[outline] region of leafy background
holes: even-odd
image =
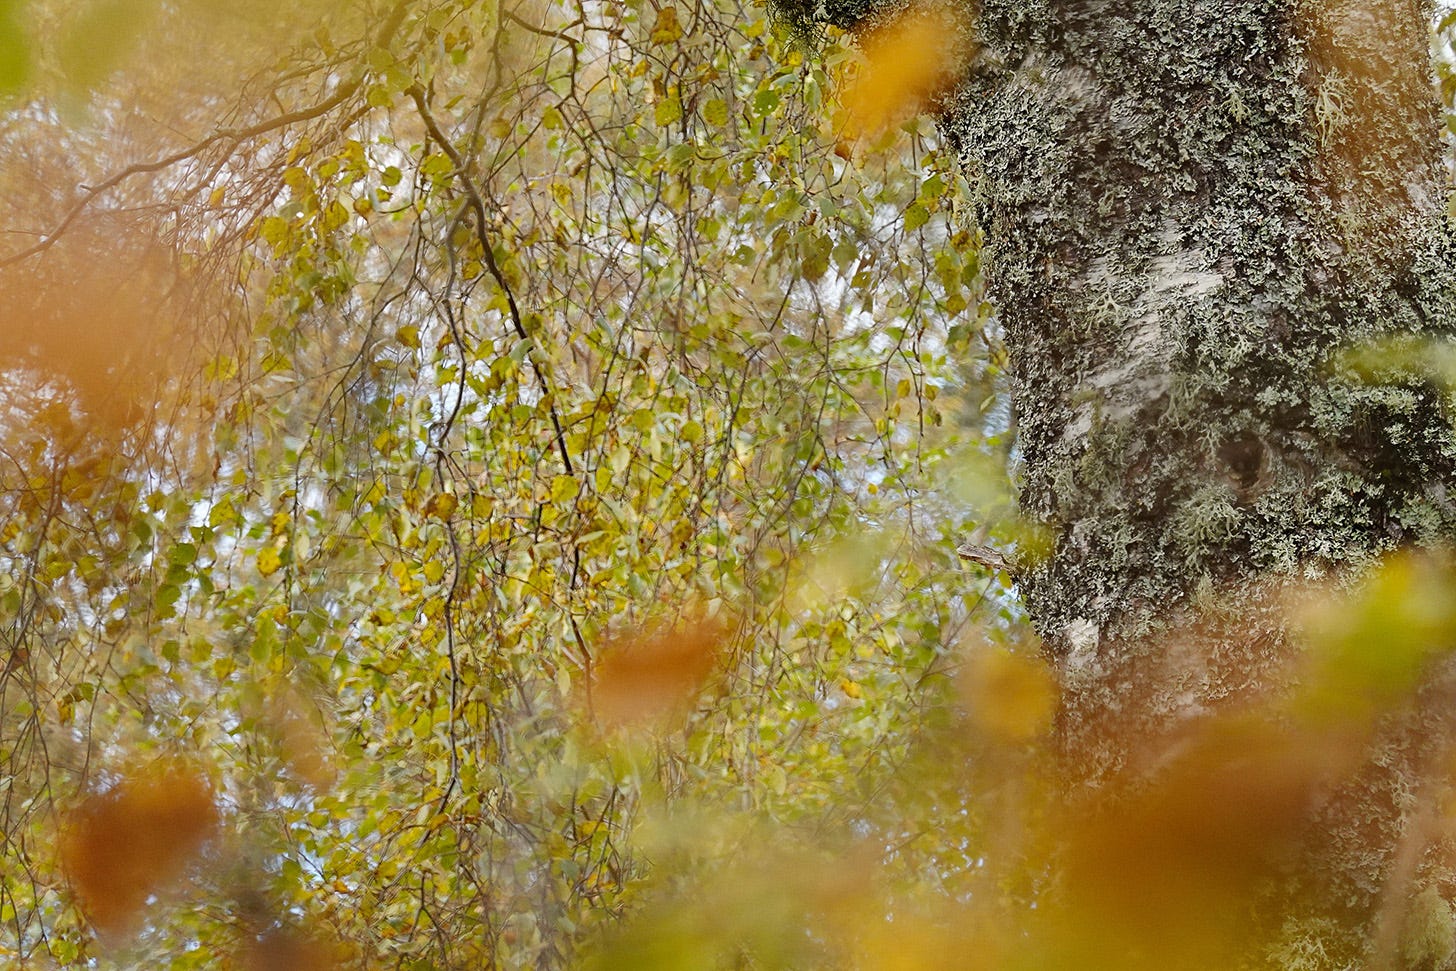
[[[0,684],[4,853],[0,947],[12,962],[154,966],[552,966],[576,962],[622,916],[646,911],[664,963],[737,939],[659,904],[723,865],[815,870],[852,846],[889,845],[887,873],[957,885],[975,868],[980,819],[954,788],[929,798],[900,780],[956,718],[958,646],[969,631],[1010,644],[1021,635],[1000,579],[955,557],[955,543],[981,521],[1009,524],[1008,431],[994,314],[979,296],[974,230],[956,216],[964,188],[910,95],[857,126],[836,107],[836,81],[865,60],[837,35],[811,52],[758,9],[729,5],[415,3],[263,9],[123,0],[85,5],[8,3],[4,183],[15,203],[8,237],[3,492],[6,671]],[[774,948],[833,948],[786,931],[802,901],[750,902],[750,875],[728,892]]]

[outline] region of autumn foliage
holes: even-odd
[[[665,719],[685,714],[715,669],[722,668],[729,629],[719,618],[691,617],[608,643],[596,663],[589,696],[590,713],[605,726],[666,727]]]
[[[911,5],[888,21],[862,33],[859,40],[863,58],[846,78],[841,91],[841,151],[848,151],[844,144],[864,140],[873,141],[889,129],[925,112],[934,112],[938,101],[949,93],[974,55],[973,13],[961,5],[932,2]]]
[[[1288,662],[1261,697],[1237,698],[1146,737],[1126,728],[1143,699],[1130,691],[1088,731],[1120,755],[1091,772],[1069,741],[1069,665],[1044,653],[1016,601],[1017,572],[1044,543],[1017,515],[1006,349],[984,292],[967,187],[930,123],[979,49],[966,4],[917,4],[809,53],[751,4],[409,2],[305,5],[290,31],[226,25],[255,15],[206,0],[95,4],[100,20],[40,1],[0,6],[1,178],[20,206],[0,248],[0,871],[0,965],[23,967],[306,969],[652,968],[1075,969],[1318,967],[1300,955],[1348,953],[1362,915],[1327,916],[1341,887],[1318,867],[1322,816],[1380,771],[1399,775],[1421,821],[1419,851],[1372,830],[1367,850],[1394,863],[1378,956],[1434,969],[1456,956],[1448,898],[1456,870],[1409,862],[1453,839],[1442,667],[1456,638],[1456,580],[1442,557],[1397,556],[1342,584],[1296,585],[1269,610],[1289,624]],[[1437,755],[1369,754],[1391,724],[1421,725]],[[172,14],[214,25],[219,54],[198,65]],[[50,19],[100,53],[88,71],[40,35]],[[121,56],[187,44],[189,61]],[[971,562],[955,552],[969,537],[998,555]],[[1287,922],[1303,950],[1279,952]],[[204,89],[194,74],[239,73]]]

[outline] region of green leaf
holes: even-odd
[[[907,232],[913,232],[921,228],[928,222],[930,214],[928,210],[918,202],[907,208],[904,213],[904,225]]]
[[[0,0],[0,95],[11,95],[19,93],[25,89],[30,80],[33,62],[32,43],[29,27],[24,18],[25,0]]]

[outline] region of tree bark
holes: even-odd
[[[1052,553],[1020,575],[1020,593],[1064,677],[1067,760],[1095,780],[1122,769],[1132,744],[1278,682],[1289,646],[1277,590],[1298,580],[1347,576],[1403,545],[1437,545],[1456,534],[1456,509],[1446,491],[1456,469],[1449,396],[1417,375],[1378,384],[1362,379],[1340,354],[1352,344],[1449,332],[1456,321],[1456,248],[1447,211],[1449,187],[1429,55],[1430,9],[1417,0],[984,0],[977,12],[979,51],[968,74],[943,104],[941,122],[973,187],[984,243],[982,261],[1011,355],[1025,513],[1053,531]],[[1413,726],[1434,727],[1427,711],[1389,729],[1368,771],[1323,810],[1324,896],[1356,938],[1329,950],[1329,966],[1370,957],[1382,892],[1413,813],[1408,783],[1431,750]],[[890,16],[871,2],[835,0],[827,18],[850,27]],[[1379,840],[1351,838],[1358,827],[1380,831]]]
[[[1417,377],[1378,385],[1361,378],[1340,355],[1352,345],[1395,337],[1448,334],[1456,317],[1448,186],[1429,53],[1429,10],[1410,0],[987,0],[979,14],[982,53],[941,117],[976,192],[987,280],[1011,352],[1026,514],[1053,530],[1053,552],[1022,575],[1021,594],[1065,678],[1065,744],[1092,778],[1122,768],[1130,744],[1232,699],[1246,699],[1279,679],[1288,645],[1275,591],[1290,581],[1344,575],[1401,546],[1438,544],[1456,533],[1456,509],[1447,493],[1456,462],[1448,396]],[[1422,747],[1396,729],[1383,744],[1384,771],[1369,772],[1327,821],[1338,889],[1368,930],[1410,806],[1394,795],[1424,757]],[[1362,815],[1389,831],[1378,852],[1333,849]]]
[[[1453,318],[1451,245],[1436,100],[1428,69],[1428,24],[1421,4],[1331,0],[1315,3],[1217,1],[1028,3],[1006,0],[982,11],[992,66],[962,88],[943,122],[978,190],[988,278],[1012,354],[1027,513],[1056,530],[1055,552],[1024,577],[1023,592],[1039,628],[1069,669],[1097,663],[1110,645],[1137,639],[1211,586],[1223,592],[1258,575],[1319,575],[1400,546],[1449,536],[1456,514],[1445,492],[1456,458],[1445,402],[1433,387],[1372,385],[1338,364],[1339,350],[1384,336],[1444,332]]]

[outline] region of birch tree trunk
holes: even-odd
[[[1456,533],[1456,510],[1447,492],[1456,464],[1448,397],[1427,382],[1368,383],[1340,362],[1346,346],[1396,336],[1449,334],[1456,319],[1449,193],[1429,46],[1430,9],[1418,0],[986,0],[976,12],[979,53],[940,117],[972,185],[985,244],[981,257],[1011,352],[1026,514],[1052,529],[1054,551],[1019,579],[1024,601],[1064,676],[1067,760],[1095,780],[1123,768],[1131,739],[1153,736],[1277,681],[1288,642],[1274,591],[1295,580],[1346,576],[1396,547],[1437,544]],[[1368,959],[1403,833],[1418,808],[1409,783],[1425,757],[1429,712],[1391,727],[1360,780],[1330,802],[1320,825],[1321,914],[1357,930],[1318,967]],[[851,0],[829,6],[827,18],[848,27],[878,22],[886,12]]]
[[[943,123],[978,191],[989,279],[1012,353],[1027,513],[1055,530],[1055,552],[1022,583],[1026,603],[1069,675],[1094,696],[1117,689],[1110,676],[1173,613],[1213,594],[1224,599],[1262,577],[1321,576],[1395,548],[1449,537],[1456,513],[1446,493],[1456,456],[1445,400],[1431,387],[1372,385],[1338,366],[1339,350],[1384,336],[1447,332],[1456,320],[1445,174],[1424,4],[1404,0],[1123,0],[1046,3],[994,0],[982,11],[983,67],[961,90]],[[1209,658],[1201,694],[1229,694],[1257,675],[1243,645],[1230,671]]]
[[[1074,763],[1094,777],[1120,768],[1131,738],[1146,738],[1231,699],[1245,699],[1277,678],[1286,639],[1272,591],[1288,580],[1344,574],[1395,548],[1451,538],[1456,514],[1447,491],[1456,463],[1448,399],[1427,383],[1371,384],[1340,365],[1342,348],[1395,335],[1446,334],[1456,321],[1448,188],[1429,53],[1429,10],[1414,0],[989,0],[980,12],[981,56],[942,121],[976,190],[988,278],[1012,357],[1027,514],[1053,530],[1055,550],[1021,580],[1025,602],[1062,670],[1068,701],[1063,728]],[[1347,947],[1367,952],[1402,834],[1415,812],[1409,785],[1426,753],[1410,724],[1391,730],[1372,766],[1324,811],[1322,899],[1363,935]],[[1372,826],[1381,838],[1351,840],[1350,832]]]

